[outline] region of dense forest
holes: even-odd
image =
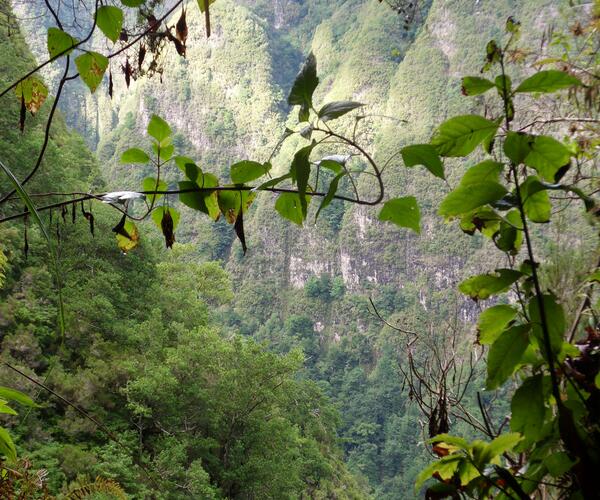
[[[600,327],[597,174],[600,137],[600,2],[583,0],[0,0],[0,499],[405,499],[412,498],[597,499],[594,474],[600,467]]]

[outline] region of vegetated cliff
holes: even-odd
[[[346,457],[352,468],[368,478],[378,498],[406,498],[412,495],[411,481],[425,458],[415,460],[421,437],[394,364],[401,355],[402,342],[369,313],[367,297],[371,296],[381,313],[418,329],[427,322],[454,316],[472,322],[477,308],[454,295],[455,283],[474,270],[491,267],[483,240],[463,238],[440,221],[434,213],[448,186],[420,168],[406,169],[396,154],[404,144],[427,141],[436,125],[450,115],[469,112],[479,101],[460,96],[460,76],[479,73],[487,40],[502,36],[506,18],[511,15],[523,21],[523,45],[537,46],[541,31],[560,14],[558,0],[513,1],[439,0],[423,3],[423,19],[405,31],[402,20],[382,3],[368,0],[309,1],[221,0],[212,8],[214,34],[206,40],[202,21],[193,1],[188,7],[189,37],[187,59],[180,59],[172,48],[165,56],[163,81],[139,79],[127,90],[121,82],[113,102],[100,90],[91,114],[105,176],[112,187],[135,189],[147,172],[118,164],[122,150],[138,144],[151,112],[165,117],[176,129],[176,152],[194,157],[203,168],[227,177],[228,165],[244,158],[267,160],[286,124],[293,125],[297,111],[289,111],[284,100],[304,56],[312,50],[317,57],[320,82],[315,98],[317,104],[341,98],[367,103],[359,139],[382,165],[393,156],[385,170],[386,196],[415,194],[423,211],[421,236],[376,222],[376,210],[335,202],[324,211],[318,224],[297,228],[280,219],[273,209],[274,197],[266,193],[258,197],[245,224],[250,251],[244,258],[230,228],[185,211],[177,238],[196,243],[199,255],[223,259],[235,282],[234,306],[222,319],[231,328],[254,336],[283,351],[300,344],[308,355],[307,373],[321,383],[342,409]],[[274,159],[275,170],[287,169],[294,149],[304,140],[291,138]],[[450,183],[464,165],[450,161],[446,166]],[[367,177],[358,187],[366,196],[374,192]],[[335,126],[348,131],[353,118],[343,118]],[[169,172],[167,179],[175,180],[177,172]],[[356,158],[352,167],[363,168]]]

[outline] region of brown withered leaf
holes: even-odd
[[[124,66],[122,64],[122,69],[125,76],[125,79],[127,88],[129,88],[131,80],[132,72],[132,70],[128,57]]]
[[[188,34],[188,29],[186,21],[186,14],[185,7],[183,7],[181,15],[176,25],[176,36],[179,41],[185,46]]]
[[[113,83],[112,72],[109,68],[109,83],[108,92],[111,99],[113,98]]]
[[[169,210],[165,210],[162,217],[161,222],[161,229],[163,234],[165,238],[166,247],[171,249],[175,241],[174,228],[174,223],[173,219]]]
[[[247,247],[245,238],[243,220],[243,210],[240,210],[236,218],[234,226],[236,234],[241,243],[244,255],[245,255],[247,251]]]
[[[138,57],[138,70],[141,71],[144,60],[146,53],[146,49],[144,45],[143,44],[139,46]]]
[[[26,109],[25,100],[22,96],[21,101],[20,113],[19,124],[21,133],[25,132],[24,131],[25,122],[26,116]]]

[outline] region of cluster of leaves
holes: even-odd
[[[550,136],[513,131],[510,126],[516,118],[514,99],[521,94],[539,95],[583,85],[577,76],[557,70],[541,70],[514,86],[505,71],[505,53],[518,36],[518,24],[510,18],[507,23],[508,42],[502,49],[494,40],[488,44],[485,71],[498,68],[500,73],[493,81],[479,76],[463,78],[463,93],[472,97],[494,89],[502,102],[497,118],[474,115],[455,116],[441,124],[428,143],[404,147],[402,153],[406,166],[422,165],[438,177],[444,178],[442,158],[464,158],[473,154],[480,145],[487,158],[468,168],[457,185],[441,202],[438,213],[447,220],[458,219],[461,230],[470,235],[479,232],[492,240],[496,247],[507,255],[510,266],[466,279],[458,286],[461,292],[476,301],[497,297],[514,289],[517,304],[494,305],[483,312],[478,322],[479,342],[489,347],[486,386],[488,390],[499,389],[513,376],[521,382],[511,401],[510,434],[500,434],[490,430],[491,437],[498,435],[489,443],[466,440],[444,434],[433,438],[434,452],[443,457],[422,472],[416,487],[432,476],[440,481],[429,488],[430,495],[454,497],[461,492],[479,497],[528,498],[550,477],[552,487],[575,496],[590,498],[595,493],[591,473],[600,465],[597,399],[600,395],[599,358],[591,354],[598,343],[598,324],[589,325],[588,338],[574,344],[563,306],[551,290],[543,290],[540,278],[540,263],[534,258],[531,225],[551,221],[552,207],[549,191],[562,190],[582,199],[584,213],[596,213],[595,201],[575,184],[566,182],[573,160],[588,154],[577,144],[565,144]],[[594,274],[588,279],[587,287],[596,279]]]

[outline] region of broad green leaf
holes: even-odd
[[[523,199],[523,206],[526,216],[533,222],[540,223],[544,223],[550,220],[552,206],[547,191],[544,189],[537,176],[529,176],[521,186],[521,195]]]
[[[202,171],[195,163],[191,158],[184,156],[178,156],[174,158],[174,159],[177,166],[187,177],[190,181],[195,182],[199,179],[202,183]]]
[[[520,132],[509,131],[503,146],[504,152],[509,159],[511,160],[513,164],[518,165],[522,163],[531,151],[531,144],[533,141],[533,136]]]
[[[541,71],[524,80],[517,88],[514,92],[534,92],[545,93],[552,92],[577,85],[582,85],[581,81],[577,78],[564,72],[557,70],[544,70],[546,71]]]
[[[298,193],[302,209],[303,219],[306,219],[307,209],[306,192],[310,175],[310,170],[311,168],[309,160],[310,155],[315,145],[315,141],[311,144],[301,149],[295,153],[290,170],[292,181],[296,182],[298,189]]]
[[[340,117],[360,107],[364,106],[364,104],[358,102],[350,101],[336,101],[324,105],[318,112],[318,116],[322,121],[326,122]]]
[[[244,214],[256,197],[256,192],[245,190],[237,191],[231,191],[223,190],[218,192],[218,205],[228,223],[234,224],[241,209]]]
[[[275,208],[280,215],[285,218],[301,226],[304,219],[302,206],[299,195],[296,193],[281,193],[278,197],[275,203]]]
[[[433,136],[430,142],[437,150],[441,156],[454,157],[461,157],[466,156],[472,152],[481,142],[494,136],[499,126],[499,122],[494,122],[477,115],[463,115],[452,118],[441,124]]]
[[[174,152],[174,145],[169,143],[170,141],[170,137],[165,140],[163,145],[159,147],[158,143],[153,142],[152,147],[154,152],[161,162],[164,163],[170,160]]]
[[[600,372],[596,375],[595,380],[595,385],[599,390],[600,388]]]
[[[74,60],[79,73],[80,77],[89,88],[93,94],[101,82],[108,65],[108,58],[99,53],[90,51],[79,56]]]
[[[313,53],[311,52],[295,80],[288,98],[288,105],[300,105],[299,120],[301,122],[308,121],[310,109],[312,106],[312,96],[319,82],[317,75],[317,66],[316,59]]]
[[[540,174],[542,178],[549,182],[556,182],[558,173],[563,170],[569,165],[571,153],[562,143],[551,137],[545,136],[532,136],[533,139],[530,143],[530,151],[524,159],[525,164],[533,168]]]
[[[124,224],[122,233],[117,233],[116,236],[118,247],[124,254],[132,250],[138,245],[139,241],[139,233],[137,227],[131,220],[127,219]]]
[[[416,479],[415,488],[418,491],[427,480],[431,478],[436,472],[443,481],[453,477],[460,463],[465,459],[461,455],[452,454],[430,464],[420,472]]]
[[[19,100],[23,99],[27,110],[33,115],[37,113],[47,98],[48,90],[44,83],[37,76],[31,76],[20,82],[19,82],[15,88],[15,92],[16,96]]]
[[[500,223],[499,230],[494,239],[496,245],[499,249],[512,255],[517,255],[520,249],[523,239],[522,222],[520,213],[516,208],[507,213],[504,219]]]
[[[529,336],[530,324],[524,325],[517,325],[503,332],[491,346],[488,354],[486,387],[490,390],[500,387],[513,373],[519,364],[529,344]]]
[[[108,38],[113,42],[117,41],[121,32],[123,23],[123,12],[120,8],[112,6],[101,6],[96,13],[96,21],[97,25],[104,34]]]
[[[455,446],[459,448],[467,450],[469,447],[468,442],[464,438],[460,437],[454,436],[444,433],[445,434],[439,434],[428,440],[428,443],[431,444],[442,442],[451,445]]]
[[[4,428],[0,426],[0,453],[6,457],[7,461],[12,463],[16,462],[17,457],[16,448],[14,443],[8,431]]]
[[[497,182],[488,181],[482,182],[475,182],[465,185],[460,185],[454,190],[447,195],[440,205],[438,212],[442,217],[452,217],[467,213],[477,208],[499,200],[504,197],[507,192],[506,188]]]
[[[323,199],[315,215],[315,223],[321,211],[329,205],[333,199],[337,191],[339,182],[341,178],[345,175],[345,171],[335,176],[331,182],[329,186],[328,191],[326,195]]]
[[[478,326],[478,340],[481,345],[488,345],[494,343],[498,337],[506,327],[517,315],[517,310],[511,306],[507,305],[497,305],[484,310],[479,317]]]
[[[396,198],[389,200],[385,203],[378,216],[379,220],[392,222],[398,226],[413,229],[418,235],[420,232],[420,211],[415,197],[411,196]]]
[[[490,461],[513,449],[523,438],[517,433],[508,433],[506,434],[502,434],[497,437],[491,441],[487,447],[486,454],[489,458],[488,457],[488,461]]]
[[[121,158],[121,163],[139,163],[144,164],[148,163],[150,159],[146,152],[138,148],[131,148],[122,153]]]
[[[498,182],[499,177],[504,168],[504,164],[491,160],[486,160],[469,168],[465,173],[460,181],[460,185],[466,186],[482,182]]]
[[[161,180],[157,183],[157,179],[152,177],[148,177],[143,180],[142,185],[142,191],[146,192],[153,191],[165,191],[169,188],[165,181]],[[147,200],[150,205],[155,204],[158,200],[164,196],[163,194],[147,194]]]
[[[221,212],[219,207],[217,191],[196,191],[187,193],[180,193],[179,198],[182,203],[191,208],[202,211],[214,220],[218,220]],[[197,189],[198,187],[205,188],[218,187],[218,179],[212,174],[201,174],[195,182],[183,181],[178,183],[180,190],[186,190]]]
[[[486,91],[495,86],[495,84],[487,79],[479,77],[464,77],[462,81],[462,94],[469,96],[473,96],[485,93]]]
[[[157,115],[153,114],[149,122],[147,129],[148,134],[156,140],[161,147],[166,146],[170,144],[171,134],[172,132],[170,127],[167,122]]]
[[[401,152],[404,163],[406,167],[412,167],[418,165],[424,165],[434,176],[445,179],[443,164],[435,148],[428,144],[418,144],[404,147]]]
[[[159,229],[162,229],[161,224],[163,218],[166,212],[169,212],[173,221],[173,231],[177,228],[180,218],[180,213],[175,209],[171,207],[161,206],[154,209],[151,214],[152,219]]]
[[[559,451],[560,452],[554,452],[545,458],[543,462],[551,476],[558,478],[562,476],[568,472],[576,462],[570,459],[567,453]]]
[[[23,393],[19,391],[6,387],[0,386],[0,398],[9,401],[14,401],[26,406],[33,407],[39,407],[30,397]]]
[[[0,414],[18,415],[18,414],[15,410],[10,407],[6,405],[6,403],[0,400]]]
[[[319,162],[319,167],[326,168],[334,172],[336,175],[341,173],[345,170],[344,169],[343,165],[336,161],[327,159],[324,159]]]
[[[513,283],[517,281],[522,276],[521,272],[510,269],[498,269],[493,273],[479,275],[471,277],[459,284],[459,291],[475,300],[484,300],[494,295],[507,291]]]
[[[461,216],[460,223],[461,230],[471,235],[477,230],[489,238],[493,237],[499,229],[501,217],[492,209],[486,207],[482,207]]]
[[[147,0],[121,0],[121,3],[126,6],[129,7],[138,7],[142,5]]]
[[[54,27],[48,28],[47,37],[47,47],[50,57],[54,58],[60,55],[66,55],[72,52],[72,48],[79,42],[77,40],[58,28]]]
[[[554,353],[559,353],[561,350],[567,325],[563,308],[557,301],[556,297],[552,294],[545,294],[542,297],[546,321],[550,339],[551,347]],[[533,326],[533,332],[541,348],[545,352],[545,345],[543,339],[542,323],[538,299],[535,295],[529,302],[528,307],[530,319]]]
[[[537,440],[542,434],[542,429],[546,411],[544,393],[544,384],[543,375],[539,374],[534,376],[527,378],[517,390],[513,396],[511,403],[511,415],[510,426],[511,430],[520,433],[530,440]]]
[[[243,184],[263,176],[271,169],[271,164],[269,163],[262,164],[258,162],[246,160],[231,165],[230,173],[233,184]]]

